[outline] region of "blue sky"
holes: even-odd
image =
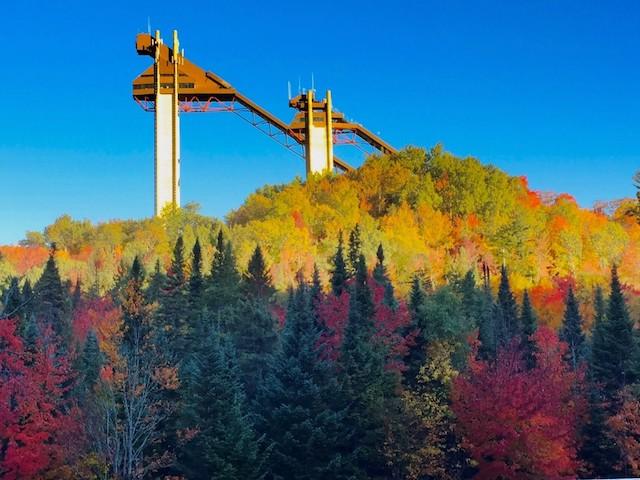
[[[152,2],[24,1],[3,4],[2,48],[4,64],[0,78],[0,170],[4,200],[0,206],[0,244],[17,242],[27,230],[39,230],[63,213],[96,221],[149,216],[153,210],[153,116],[142,111],[131,99],[131,80],[151,62],[134,51],[135,34],[147,30],[147,19],[168,39],[172,28],[178,28],[187,57],[199,65],[217,73],[261,105],[288,121],[294,113],[287,108],[287,81],[309,87],[312,72],[317,90],[332,88],[335,106],[397,147],[440,143],[457,155],[472,155],[516,175],[527,175],[533,189],[572,193],[582,205],[634,195],[630,178],[640,164],[640,3],[636,1],[469,1],[323,2],[312,10],[303,2]],[[263,183],[282,183],[305,173],[302,161],[231,114],[182,116],[182,198],[200,203],[203,213],[222,216]]]

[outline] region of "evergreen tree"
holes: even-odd
[[[480,297],[478,334],[478,338],[480,343],[478,351],[479,358],[485,360],[493,360],[496,358],[498,345],[498,334],[496,310],[492,293],[489,283],[485,281]]]
[[[149,310],[145,300],[143,289],[144,273],[141,263],[137,255],[136,256],[129,271],[128,280],[121,292],[120,296],[118,299],[122,312],[123,321],[122,324],[122,347],[125,352],[138,352],[146,345],[151,329],[150,322],[148,316]]]
[[[346,285],[348,278],[347,266],[345,260],[344,254],[343,235],[340,231],[336,253],[332,259],[331,282],[332,291],[334,295],[339,296],[341,295]]]
[[[23,301],[22,309],[23,319],[27,319],[33,314],[34,296],[30,280],[26,279],[23,285],[21,297]]]
[[[349,235],[348,248],[348,260],[347,273],[350,278],[356,276],[357,267],[362,248],[361,235],[359,224],[356,224],[352,230]]]
[[[218,313],[222,308],[232,306],[236,303],[240,296],[240,276],[237,270],[235,258],[231,243],[225,241],[223,232],[220,230],[217,237],[216,250],[214,254],[210,277],[209,275],[206,294],[208,301],[209,312]]]
[[[498,345],[502,346],[506,345],[515,337],[522,332],[518,323],[518,316],[516,300],[510,288],[507,270],[505,266],[501,267],[501,275],[495,311],[496,321],[497,336]]]
[[[162,350],[172,364],[175,359],[183,359],[187,352],[186,344],[190,333],[188,329],[189,303],[185,270],[184,245],[181,235],[177,240],[173,252],[172,261],[159,297],[159,306],[157,314],[157,320],[159,328],[158,339],[162,346]]]
[[[248,264],[247,271],[243,276],[243,283],[244,289],[247,295],[257,298],[270,299],[275,292],[272,282],[272,279],[265,262],[261,247],[257,244]]]
[[[405,384],[411,387],[415,386],[415,381],[421,367],[425,364],[427,342],[425,333],[420,327],[420,310],[423,306],[426,300],[426,296],[421,283],[420,276],[416,273],[413,277],[408,303],[411,321],[408,327],[403,333],[405,336],[416,331],[415,342],[411,345],[407,355],[403,360],[407,368],[403,373],[403,380]]]
[[[316,263],[314,264],[314,268],[312,276],[312,282],[310,292],[311,305],[314,310],[314,312],[322,299],[323,291],[321,279],[319,270]]]
[[[151,304],[158,301],[166,280],[166,277],[162,271],[160,261],[161,260],[157,259],[154,267],[154,271],[151,277],[145,293],[147,303]]]
[[[207,340],[207,346],[196,357],[191,395],[186,404],[184,412],[184,423],[188,431],[192,432],[178,454],[178,462],[180,469],[187,479],[250,480],[263,478],[263,461],[260,447],[261,441],[257,438],[246,410],[245,397],[239,379],[233,348],[217,334],[211,334]]]
[[[81,281],[78,279],[76,282],[72,296],[72,307],[74,310],[77,309],[80,304],[82,300],[82,294]]]
[[[4,291],[2,297],[2,308],[0,311],[0,318],[22,318],[22,309],[23,299],[19,284],[19,279],[14,276],[10,278],[9,286]]]
[[[417,273],[413,275],[411,288],[409,296],[409,308],[412,316],[416,314],[419,308],[424,302],[425,297],[425,293],[421,282],[420,277]]]
[[[254,298],[248,298],[238,302],[234,308],[225,309],[220,315],[223,330],[232,340],[238,356],[238,368],[245,392],[249,399],[253,399],[257,386],[261,379],[269,357],[274,351],[278,342],[277,327],[277,320],[265,302]]]
[[[353,440],[344,422],[345,410],[341,403],[338,383],[333,368],[318,346],[320,331],[314,317],[309,289],[301,282],[290,300],[281,344],[270,363],[269,371],[261,385],[256,403],[258,415],[258,429],[273,446],[270,457],[268,478],[279,479],[351,479],[352,468],[349,455],[349,446]]]
[[[70,311],[69,296],[61,280],[55,258],[56,249],[54,245],[51,250],[42,275],[36,283],[34,289],[35,303],[34,308],[34,312],[38,320],[51,325],[56,335],[65,343],[69,341],[71,336]]]
[[[81,375],[81,383],[82,387],[85,392],[91,392],[94,386],[98,381],[101,369],[104,362],[104,358],[99,346],[97,337],[94,331],[90,330],[88,334],[78,362],[78,368]]]
[[[395,413],[401,411],[396,395],[397,379],[395,375],[385,369],[385,351],[375,339],[372,319],[374,311],[370,290],[367,281],[367,272],[364,256],[360,255],[354,286],[350,300],[349,317],[345,328],[339,364],[341,387],[350,406],[345,421],[346,426],[353,430],[353,437],[356,441],[354,455],[355,464],[362,472],[355,478],[389,478],[393,469],[385,459],[382,451],[386,438],[385,426],[394,423],[393,417]]]
[[[565,303],[565,311],[562,326],[560,330],[560,339],[568,344],[568,348],[566,360],[575,371],[583,357],[584,351],[585,338],[582,327],[582,318],[579,309],[579,305],[574,293],[573,288],[569,288]]]
[[[636,354],[633,333],[633,324],[630,318],[617,272],[617,268],[613,266],[611,276],[611,290],[606,312],[606,319],[602,327],[595,332],[598,336],[593,338],[591,370],[593,379],[602,386],[603,399],[611,403],[613,408],[617,400],[617,396],[621,389],[635,380],[633,369]]]
[[[388,306],[394,309],[397,307],[397,302],[395,298],[393,285],[389,278],[386,266],[384,262],[385,258],[384,251],[381,243],[378,247],[376,255],[377,259],[376,265],[373,271],[372,275],[375,281],[380,285],[384,286],[384,303]]]
[[[537,330],[537,320],[530,301],[528,291],[525,289],[523,296],[520,319],[520,323],[522,327],[522,341],[521,346],[524,360],[528,368],[531,369],[535,367],[536,361],[535,355],[536,351],[536,343],[533,338],[533,336]]]

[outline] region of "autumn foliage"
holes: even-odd
[[[500,351],[495,363],[478,360],[475,352],[469,357],[469,371],[454,381],[453,398],[453,409],[458,419],[464,445],[477,463],[478,474],[476,478],[484,479],[557,478],[574,478],[578,464],[576,458],[578,421],[583,407],[575,391],[583,376],[579,373],[571,372],[562,359],[567,346],[558,340],[555,333],[547,329],[540,329],[535,336],[537,366],[530,370],[526,369],[516,343]]]

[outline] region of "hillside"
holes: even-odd
[[[12,275],[25,275],[33,281],[38,277],[48,254],[46,245],[55,242],[59,250],[58,260],[63,277],[103,291],[108,288],[121,265],[129,265],[137,254],[150,271],[158,258],[166,268],[174,241],[181,232],[188,252],[197,237],[202,240],[205,271],[210,264],[215,236],[221,225],[232,238],[239,266],[245,266],[256,243],[263,247],[276,287],[284,291],[301,268],[308,276],[317,263],[325,280],[340,230],[347,232],[359,223],[367,262],[372,266],[378,244],[384,245],[391,276],[400,292],[407,292],[411,277],[418,271],[436,285],[486,264],[494,274],[502,263],[508,266],[515,291],[531,290],[534,304],[551,323],[557,323],[566,286],[574,282],[584,290],[584,300],[591,298],[591,286],[605,283],[611,264],[618,263],[622,281],[631,289],[640,289],[640,226],[626,214],[630,204],[621,201],[611,212],[582,209],[569,194],[544,194],[530,190],[524,177],[512,177],[492,166],[484,165],[474,158],[458,158],[437,146],[429,150],[410,148],[395,156],[371,156],[360,169],[349,174],[326,176],[258,189],[238,209],[229,213],[225,223],[198,214],[194,204],[159,218],[136,221],[112,221],[97,225],[63,216],[40,232],[29,232],[19,247],[1,247],[0,274],[4,282]]]

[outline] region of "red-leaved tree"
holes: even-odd
[[[16,323],[11,320],[0,320],[0,477],[6,480],[30,479],[45,471],[61,466],[74,450],[73,445],[79,437],[78,412],[64,397],[70,378],[70,370],[67,360],[57,353],[51,328],[44,328],[34,351],[28,351],[16,331]]]
[[[576,391],[583,374],[571,371],[561,358],[567,346],[558,340],[557,334],[547,328],[540,328],[534,337],[538,347],[537,366],[531,370],[526,369],[516,342],[499,352],[495,363],[477,360],[475,351],[470,354],[468,372],[454,380],[452,408],[457,418],[459,431],[463,439],[463,445],[477,463],[477,479],[574,478],[576,469],[577,426],[583,403]]]

